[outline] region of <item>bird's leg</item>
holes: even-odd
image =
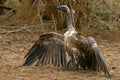
[[[66,56],[67,64],[66,68],[68,71],[71,67],[72,65],[73,67],[72,58],[66,51]]]
[[[68,62],[67,63],[66,69],[69,70],[70,70],[71,66],[71,61],[73,60],[71,60]]]
[[[77,70],[76,66],[77,67],[74,59],[71,59],[67,64],[66,69],[69,70],[75,70],[73,71]]]
[[[76,70],[77,69],[76,66],[77,68],[76,63],[73,57],[71,57],[66,51],[66,59],[67,61],[66,70]]]
[[[73,54],[73,55],[75,62],[75,70],[77,70],[78,72],[79,66],[78,62],[78,58],[77,54]]]

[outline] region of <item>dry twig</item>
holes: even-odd
[[[6,34],[7,35],[11,33],[14,33],[19,32],[23,30],[27,30],[25,31],[32,33],[30,34],[35,34],[30,30],[25,27],[27,26],[24,27],[10,31],[7,31],[3,30],[5,31],[0,34]]]
[[[0,8],[3,9],[10,10],[14,10],[12,8],[4,6],[5,5],[0,5]]]
[[[42,24],[42,30],[44,34],[45,31],[43,25],[42,17],[41,17],[40,13],[40,9],[41,5],[40,7],[41,3],[41,0],[39,0],[38,3],[38,16],[40,20],[41,26]]]
[[[9,18],[10,17],[15,14],[15,10],[11,10],[9,11],[3,15],[1,17],[0,15],[0,20],[5,20]]]
[[[5,50],[8,50],[12,52],[16,53],[18,52],[8,47],[4,47]]]
[[[56,21],[53,14],[52,13],[53,22],[55,30],[55,32],[57,32]]]

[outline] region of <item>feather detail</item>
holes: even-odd
[[[58,37],[59,35],[52,33],[48,34],[50,33],[48,33],[46,34],[41,35],[34,45],[31,47],[30,51],[26,54],[25,59],[26,59],[24,64],[22,65],[25,66],[29,66],[33,64],[35,61],[36,63],[37,61],[36,66],[40,65],[44,65],[52,63],[53,65],[58,67],[62,67],[64,66],[65,68],[66,62],[65,55],[66,57],[65,52],[66,52],[64,46],[63,42],[60,38],[59,40]],[[52,36],[55,35],[56,35],[56,36]],[[57,36],[57,38],[55,37]]]

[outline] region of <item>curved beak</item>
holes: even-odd
[[[62,6],[57,6],[57,9],[62,11],[66,13],[70,10],[69,9],[66,5],[60,5]]]
[[[57,9],[60,10],[61,10],[61,6],[57,6]]]

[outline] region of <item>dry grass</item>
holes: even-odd
[[[104,0],[91,0],[93,1],[89,0],[76,0],[76,3],[75,0],[60,0],[62,1],[54,0],[50,1],[44,0],[34,0],[34,4],[32,4],[32,8],[30,3],[29,0],[27,0],[28,2],[25,1],[25,4],[27,5],[23,5],[24,8],[23,9],[26,9],[24,13],[20,13],[20,15],[25,13],[30,12],[27,10],[30,10],[31,13],[28,13],[32,16],[34,15],[34,17],[38,17],[39,16],[35,16],[36,13],[36,15],[40,14],[41,18],[46,16],[46,19],[50,19],[52,22],[53,18],[56,23],[57,29],[64,29],[65,27],[65,18],[64,14],[56,10],[56,6],[61,5],[63,5],[64,4],[69,6],[71,10],[73,9],[75,10],[75,14],[71,14],[73,15],[73,24],[77,27],[75,28],[82,30],[80,29],[85,30],[84,27],[85,26],[90,28],[91,29],[90,27],[93,26],[91,27],[96,27],[98,31],[99,30],[104,30],[102,29],[107,28],[111,30],[112,30],[112,28],[116,27],[119,21],[120,21],[118,17],[116,17],[114,5],[113,0],[108,1]],[[25,14],[27,15],[22,15],[25,17],[29,14]],[[39,20],[41,20],[36,18],[37,19],[33,21]],[[35,8],[37,7],[38,7],[36,11]],[[51,24],[55,25],[54,23]],[[117,21],[114,20],[119,20]],[[88,31],[83,31],[86,32]],[[22,11],[24,10],[20,10]],[[23,2],[24,4],[24,1]],[[40,4],[37,4],[38,3]]]
[[[65,23],[65,18],[64,14],[59,11],[56,10],[56,6],[65,4],[69,6],[71,10],[75,9],[75,14],[71,14],[73,18],[73,23],[77,29],[78,30],[80,30],[86,34],[88,34],[88,35],[96,33],[98,30],[100,34],[101,33],[106,29],[109,30],[115,30],[120,29],[117,27],[120,27],[119,24],[120,20],[119,15],[119,4],[120,4],[119,0],[117,1],[111,0],[107,1],[109,0],[75,0],[50,0],[52,1],[46,0],[22,0],[20,8],[17,8],[17,13],[13,17],[9,17],[11,18],[10,21],[14,21],[10,23],[16,25],[18,25],[23,24],[24,22],[24,26],[26,24],[30,25],[33,24],[44,24],[47,20],[47,22],[51,22],[52,26],[54,26],[56,30],[59,29],[64,29],[66,28]],[[23,23],[22,22],[17,22],[17,20],[23,20]],[[96,29],[96,31],[93,31],[93,29]],[[24,21],[24,20],[28,20],[29,21]],[[16,19],[13,19],[14,18]],[[17,23],[19,24],[16,24]]]

